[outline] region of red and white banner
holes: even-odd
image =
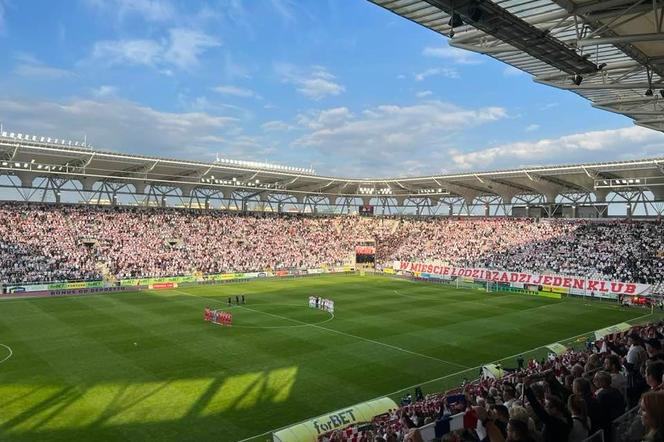
[[[585,291],[589,295],[593,293],[604,294],[644,295],[650,293],[651,285],[592,279],[583,277],[571,276],[547,275],[473,268],[456,267],[422,262],[394,261],[393,267],[395,271],[406,271],[414,273],[427,273],[431,275],[445,277],[461,277],[484,281],[549,286],[577,291],[580,290]]]

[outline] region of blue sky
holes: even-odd
[[[212,0],[201,2],[190,0],[0,0],[0,49],[5,56],[0,60],[0,120],[6,130],[60,138],[81,139],[86,135],[96,148],[187,159],[212,160],[218,154],[227,158],[266,161],[316,169],[321,174],[365,177],[408,175],[653,156],[664,152],[664,134],[633,126],[628,118],[593,109],[588,102],[573,94],[533,83],[530,77],[490,58],[450,48],[445,38],[363,0],[296,1],[292,0]]]

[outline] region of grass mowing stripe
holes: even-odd
[[[468,367],[460,364],[412,351],[396,346],[371,339],[359,336],[333,329],[315,324],[306,323],[306,322],[262,311],[249,308],[245,306],[238,306],[241,308],[252,311],[265,314],[279,318],[286,319],[290,321],[313,327],[346,336],[350,337],[393,349],[402,352],[429,359],[445,363],[446,364],[455,366],[467,369]]]
[[[479,369],[487,363],[473,367],[468,367],[464,370],[449,374],[424,382],[419,383],[385,394],[376,397],[367,401],[375,400],[384,397],[394,396],[402,392],[431,383],[447,379],[468,372]],[[237,442],[247,442],[260,437],[276,432],[280,430],[297,424],[297,423],[277,428],[243,439],[236,441]],[[495,360],[489,363],[495,363],[514,358],[521,355],[531,353],[545,347],[545,345],[537,347]],[[593,332],[595,330],[580,334],[567,338],[562,339],[558,342],[567,342],[588,334]],[[653,314],[649,313],[629,320],[630,321],[638,321],[646,318]],[[312,416],[311,418],[300,421],[301,422],[305,422],[316,417]]]

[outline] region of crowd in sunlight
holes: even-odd
[[[376,242],[376,260],[378,266],[390,265],[394,260],[436,260],[454,265],[517,271],[547,272],[633,282],[654,283],[664,279],[664,227],[661,223],[649,222],[514,219],[506,218],[368,218],[353,216],[321,216],[261,214],[241,214],[218,211],[124,207],[4,203],[0,207],[0,283],[19,283],[101,279],[104,271],[116,278],[175,276],[202,273],[257,271],[341,265],[352,261],[356,244],[367,240]]]

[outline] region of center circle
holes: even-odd
[[[311,308],[298,304],[269,303],[259,304],[239,305],[231,306],[228,310],[233,312],[233,328],[262,329],[273,329],[294,328],[321,325],[334,319],[334,314],[330,312]],[[311,323],[294,318],[289,317],[280,313],[260,310],[262,306],[298,307],[301,313],[304,309],[327,314],[326,318],[320,321]],[[293,323],[288,325],[267,325],[263,326],[255,325],[238,325],[237,322],[242,320],[242,310],[258,317],[262,316],[271,321],[278,319]]]
[[[12,349],[8,346],[4,344],[0,344],[0,347],[6,349],[7,355],[1,358],[0,359],[0,364],[6,361],[12,357],[13,353]]]

